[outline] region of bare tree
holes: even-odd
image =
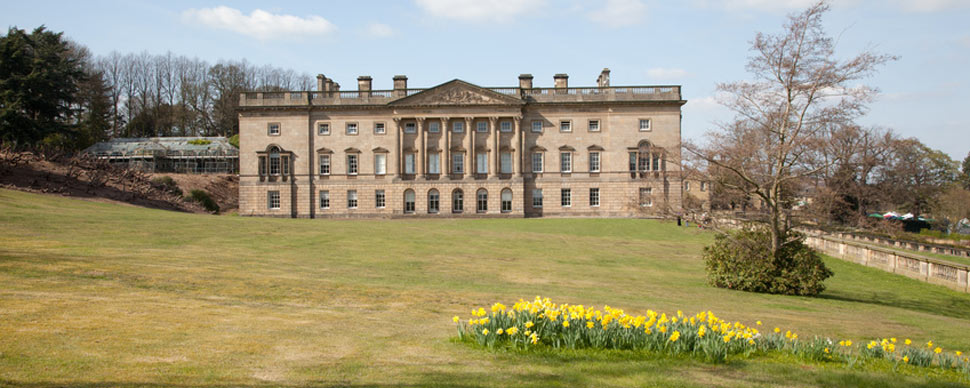
[[[866,51],[844,61],[835,58],[833,41],[822,29],[822,17],[830,7],[823,1],[800,13],[790,15],[782,33],[777,35],[757,34],[751,45],[752,55],[746,67],[754,80],[719,84],[717,90],[725,97],[721,103],[737,114],[734,121],[719,125],[719,130],[710,132],[704,145],[688,144],[685,148],[710,164],[736,178],[736,183],[724,183],[760,198],[767,209],[772,253],[776,258],[787,238],[790,227],[788,220],[792,197],[806,178],[828,167],[834,161],[821,158],[820,150],[830,139],[833,132],[853,124],[853,120],[862,115],[875,93],[873,88],[848,84],[871,75],[877,67],[896,58]]]

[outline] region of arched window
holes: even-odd
[[[452,213],[459,213],[463,212],[463,191],[459,189],[455,189],[452,194]]]
[[[431,189],[428,193],[428,213],[438,213],[439,211],[440,196],[438,191],[435,189]]]
[[[404,192],[404,213],[414,213],[415,209],[415,194],[413,190],[409,189]]]
[[[269,175],[281,175],[281,157],[279,148],[274,146],[269,151]]]
[[[486,189],[482,188],[477,191],[477,199],[476,204],[477,202],[476,211],[479,213],[483,213],[487,212],[487,203],[488,195]]]
[[[512,192],[509,188],[504,188],[501,193],[501,210],[503,213],[512,212]]]

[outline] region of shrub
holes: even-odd
[[[152,179],[151,182],[157,187],[165,191],[180,197],[183,196],[183,191],[179,188],[177,183],[174,179],[169,176],[160,176]]]
[[[198,202],[208,211],[214,213],[218,213],[220,209],[218,205],[211,197],[208,193],[202,190],[192,190],[190,194],[192,199]]]
[[[237,148],[239,148],[239,135],[238,134],[231,136],[228,140],[229,144]]]
[[[209,145],[212,143],[211,140],[205,139],[193,139],[186,142],[189,144],[202,146],[203,145]]]
[[[805,244],[803,235],[792,232],[783,239],[788,242],[784,244],[777,257],[772,257],[770,250],[770,234],[766,227],[747,227],[738,231],[718,234],[713,245],[704,248],[704,258],[710,284],[716,287],[747,291],[776,294],[799,295],[817,295],[825,289],[823,281],[832,275],[831,271],[825,266],[819,254]]]

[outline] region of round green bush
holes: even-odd
[[[716,287],[763,293],[813,296],[822,292],[825,288],[823,281],[832,276],[832,272],[825,266],[819,254],[804,243],[804,236],[792,231],[782,240],[786,242],[776,257],[771,254],[770,232],[764,226],[750,226],[743,229],[718,234],[713,245],[704,248],[704,257],[709,283]]]
[[[159,176],[152,179],[151,181],[155,186],[172,194],[176,195],[180,197],[183,196],[183,191],[179,188],[177,183],[174,179],[169,176]]]
[[[192,190],[190,193],[192,199],[198,202],[208,211],[214,213],[218,213],[220,209],[218,205],[211,197],[208,193],[202,190]]]

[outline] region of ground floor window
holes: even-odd
[[[268,208],[272,210],[277,210],[281,208],[280,191],[268,191]]]
[[[439,192],[435,189],[431,189],[428,194],[428,213],[438,213],[439,211],[440,197]]]
[[[561,189],[561,206],[566,207],[570,207],[571,205],[571,189],[566,188],[562,188],[564,189]]]
[[[532,194],[532,204],[533,208],[542,208],[543,204],[543,194],[542,189],[533,189]]]
[[[463,192],[459,189],[453,190],[452,199],[452,213],[461,213],[463,210]]]
[[[325,190],[321,191],[320,191],[319,195],[320,207],[322,209],[329,209],[330,207],[330,200],[329,191]]]
[[[487,203],[488,195],[486,189],[480,189],[477,193],[477,204],[476,211],[479,213],[484,213],[488,211]]]
[[[356,209],[358,206],[358,202],[357,191],[355,190],[348,190],[347,197],[347,205],[349,209]]]
[[[592,207],[598,207],[600,204],[600,197],[599,188],[590,188],[589,195],[589,205]]]
[[[385,191],[383,190],[376,190],[375,193],[375,204],[376,208],[385,208],[386,204]]]
[[[639,200],[640,206],[647,207],[652,206],[652,188],[639,188]]]
[[[501,210],[503,213],[512,211],[512,191],[509,189],[504,189],[501,193]]]
[[[404,213],[414,213],[415,209],[415,195],[414,191],[409,189],[405,191],[404,200]]]

